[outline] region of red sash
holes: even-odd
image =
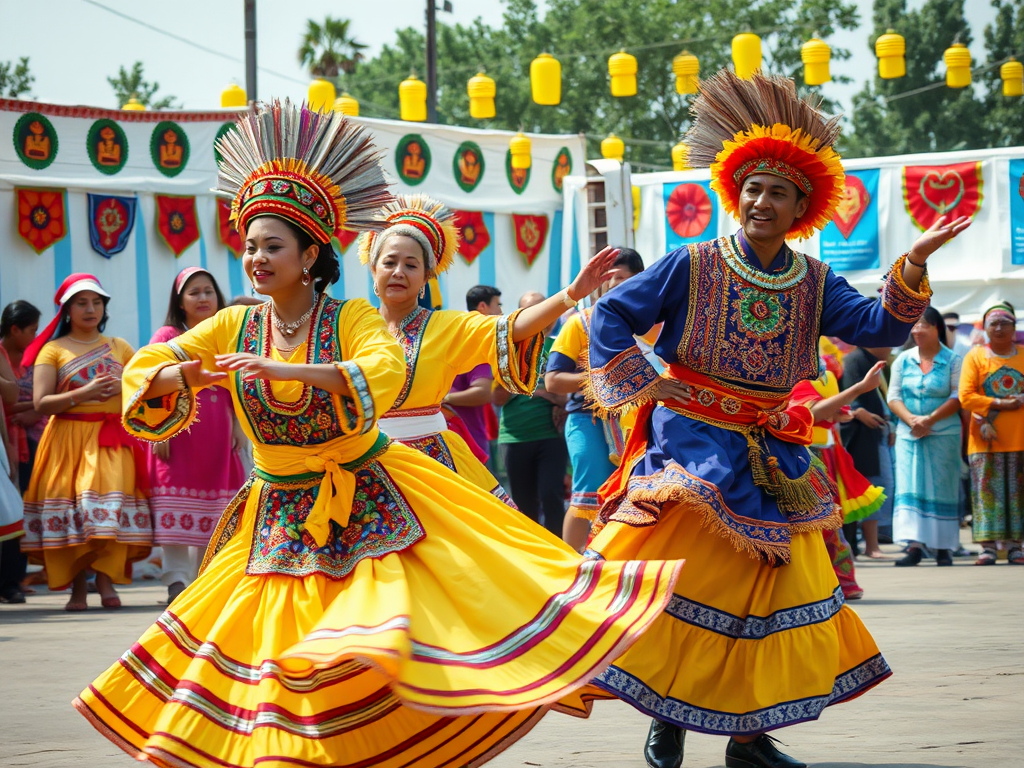
[[[71,421],[101,423],[98,438],[98,446],[112,449],[127,448],[132,451],[136,473],[136,488],[148,496],[149,489],[147,456],[143,444],[137,439],[128,434],[123,427],[120,414],[112,413],[60,413],[54,418]]]

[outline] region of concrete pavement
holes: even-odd
[[[783,748],[817,768],[983,768],[1024,766],[1024,569],[1005,565],[979,569],[960,559],[954,568],[937,568],[931,563],[908,569],[893,569],[891,562],[858,562],[858,576],[867,596],[853,605],[874,635],[896,675],[860,699],[829,709],[818,722],[799,725],[777,734],[789,746]],[[41,591],[24,606],[0,605],[0,765],[4,768],[113,768],[130,765],[130,759],[99,735],[69,705],[74,696],[128,647],[159,614],[165,588],[150,581],[120,589],[125,608],[116,612],[100,610],[98,596],[90,595],[90,610],[83,614],[67,614],[61,609],[68,596]],[[552,714],[520,742],[489,764],[495,768],[644,768],[642,749],[649,720],[620,702],[599,702],[588,721]],[[725,739],[690,733],[686,747],[685,768],[722,767]]]

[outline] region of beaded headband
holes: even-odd
[[[445,272],[452,265],[459,242],[459,234],[454,222],[454,214],[441,203],[425,195],[397,195],[395,200],[382,209],[381,215],[386,224],[384,232],[391,228],[402,229],[409,227],[420,234],[429,246],[429,252],[425,254],[428,270],[436,275]],[[360,258],[363,263],[375,264],[385,239],[379,234],[369,232],[364,235],[360,244]]]

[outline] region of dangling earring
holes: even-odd
[[[250,283],[250,292],[251,296],[255,298],[257,294],[254,283]]]
[[[373,283],[373,293],[377,296],[379,297],[379,291],[377,286],[376,283]]]
[[[308,286],[311,280],[310,274],[308,268],[303,267],[303,272],[302,283],[304,286]]]
[[[424,284],[421,288],[421,289],[419,293],[419,298],[422,299],[425,297],[426,293],[426,284]]]

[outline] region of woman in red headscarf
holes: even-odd
[[[54,297],[59,313],[25,351],[22,365],[34,365],[34,408],[41,414],[53,416],[41,437],[32,474],[25,496],[25,535],[21,547],[32,559],[45,564],[50,590],[73,589],[66,611],[86,610],[86,569],[93,569],[104,609],[121,607],[114,585],[131,583],[131,563],[145,557],[151,549],[152,528],[148,503],[137,483],[136,467],[144,468],[140,444],[128,436],[120,424],[122,369],[135,352],[125,340],[103,335],[110,296],[92,274],[74,273],[63,282]]]

